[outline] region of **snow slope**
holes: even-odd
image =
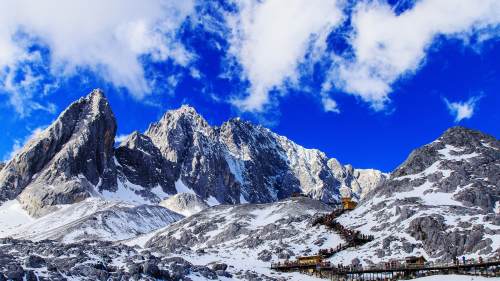
[[[89,198],[81,202],[69,205],[59,206],[59,210],[37,219],[25,219],[24,223],[15,227],[8,228],[0,234],[0,238],[10,236],[16,238],[28,239],[34,241],[38,241],[48,239],[61,241],[67,243],[84,240],[91,240],[114,241],[128,239],[163,227],[184,217],[167,209],[159,206],[145,205],[136,206],[120,202],[105,201],[99,198]],[[4,209],[10,206],[4,207],[5,203],[1,208]]]
[[[376,237],[374,241],[363,246],[356,252],[346,251],[334,257],[333,262],[348,262],[357,254],[366,264],[375,263],[392,258],[399,258],[410,255],[423,255],[429,260],[449,260],[456,256],[464,256],[468,258],[488,257],[500,254],[500,215],[496,208],[500,199],[500,142],[494,138],[476,131],[456,127],[450,129],[435,141],[414,151],[402,165],[395,170],[384,184],[367,195],[366,199],[353,211],[340,217],[339,221],[345,225]]]
[[[332,208],[318,201],[307,198],[293,198],[277,202],[264,204],[222,205],[212,207],[185,219],[172,224],[158,231],[144,246],[154,252],[158,251],[167,255],[179,255],[195,264],[205,264],[211,261],[218,261],[226,263],[234,268],[232,273],[236,273],[235,279],[242,279],[247,271],[276,277],[283,275],[270,270],[270,262],[288,258],[292,259],[296,256],[317,253],[319,249],[334,247],[343,242],[341,238],[323,227],[311,227],[312,222],[317,215],[331,212]],[[306,280],[307,276],[296,274],[282,274],[296,280]],[[145,237],[139,237],[138,241],[130,240],[127,245],[143,244]]]

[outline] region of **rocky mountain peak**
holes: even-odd
[[[142,134],[137,131],[134,131],[128,136],[120,143],[119,147],[127,147],[131,149],[142,148],[146,146],[152,145],[151,140],[146,136]]]
[[[25,145],[23,149],[8,162],[5,168],[0,171],[0,201],[18,198],[31,214],[38,215],[42,213],[42,209],[50,209],[51,205],[72,203],[89,196],[95,188],[112,190],[116,189],[116,172],[113,160],[113,148],[116,129],[116,123],[114,115],[105,96],[101,90],[94,90],[88,95],[71,104],[66,110],[62,112],[55,122]]]
[[[443,160],[462,162],[470,158],[481,156],[491,160],[499,158],[500,142],[493,137],[478,131],[459,126],[455,126],[445,131],[438,139],[431,143],[417,149],[413,151],[407,159],[391,174],[395,178],[414,174],[422,172],[438,161]]]
[[[486,147],[490,144],[498,149],[498,143],[499,143],[497,139],[480,131],[474,130],[459,126],[455,126],[450,128],[443,133],[438,139],[438,141],[457,147],[469,147],[481,148],[486,146]]]
[[[195,109],[187,105],[183,105],[179,109],[167,111],[159,121],[150,125],[148,129],[145,133],[146,136],[150,137],[154,144],[159,148],[162,153],[168,160],[176,162],[182,159],[183,148],[190,146],[189,142],[192,142],[194,138],[198,139],[202,136],[202,138],[209,138],[214,136],[214,131],[203,117],[197,113]]]
[[[453,127],[444,132],[438,139],[413,151],[406,160],[380,186],[369,193],[355,210],[339,221],[367,231],[375,235],[379,241],[363,249],[363,255],[368,255],[387,258],[396,255],[405,255],[425,252],[432,259],[452,260],[456,256],[481,253],[481,255],[494,254],[498,247],[495,243],[499,223],[498,206],[500,199],[500,143],[497,139],[481,132],[461,127]]]
[[[209,126],[207,122],[192,106],[186,105],[182,105],[180,108],[172,110],[167,111],[160,120],[156,123],[151,125],[154,126],[162,125],[168,127],[180,122],[184,125],[189,125],[195,128],[204,128]]]

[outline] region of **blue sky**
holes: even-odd
[[[308,148],[317,148],[347,164],[362,168],[375,168],[390,172],[406,158],[411,150],[433,140],[449,127],[459,125],[481,130],[498,138],[500,134],[500,1],[450,0],[392,1],[294,0],[175,1],[152,0],[142,4],[135,1],[74,1],[69,5],[50,0],[44,2],[7,0],[0,4],[0,127],[3,133],[0,142],[0,159],[6,160],[31,137],[51,123],[65,107],[94,88],[104,88],[117,118],[120,136],[136,130],[143,131],[166,111],[187,103],[193,106],[213,125],[219,125],[227,119],[238,116],[262,124]]]

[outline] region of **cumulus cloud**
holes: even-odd
[[[444,100],[451,115],[454,116],[455,120],[457,123],[465,119],[470,119],[473,115],[475,111],[477,104],[481,97],[482,96],[475,96],[477,97],[472,97],[468,100],[463,102],[451,102],[447,99],[445,98]]]
[[[127,88],[136,98],[141,98],[151,90],[144,76],[144,71],[140,60],[142,55],[149,55],[155,60],[164,60],[171,57],[179,65],[187,65],[191,56],[175,38],[175,33],[182,22],[193,10],[193,1],[179,0],[152,0],[148,1],[118,0],[101,1],[95,0],[62,1],[54,0],[41,1],[29,0],[5,0],[0,2],[0,64],[0,77],[5,77],[16,69],[18,63],[29,55],[25,45],[18,40],[18,33],[24,33],[49,49],[51,57],[51,71],[57,75],[68,75],[75,74],[79,68],[89,68],[116,86]]]
[[[250,88],[247,95],[233,102],[241,109],[249,111],[261,111],[270,100],[269,92],[275,89],[280,90],[286,80],[294,82],[301,74],[297,66],[304,62],[316,62],[320,57],[332,61],[322,86],[322,92],[319,96],[325,110],[337,109],[336,103],[332,103],[334,96],[328,97],[336,90],[357,96],[377,110],[384,109],[394,84],[398,79],[412,75],[424,64],[428,49],[439,38],[460,38],[466,45],[471,34],[481,34],[482,38],[491,38],[497,36],[500,23],[500,2],[496,0],[420,0],[402,13],[384,1],[360,1],[350,9],[343,7],[344,1],[314,1],[296,0],[290,1],[268,0],[264,1],[236,0],[240,12],[227,18],[232,31],[231,52],[238,60],[243,69],[244,75],[250,82]],[[351,51],[346,54],[338,54],[325,48],[327,35],[333,32],[339,32],[338,28],[349,15],[343,13],[347,11],[351,14],[350,28],[346,32],[347,42]]]
[[[243,68],[245,77],[251,84],[248,94],[243,98],[239,98],[233,102],[241,109],[249,111],[261,111],[269,101],[269,93],[273,88],[280,87],[285,79],[294,80],[297,76],[297,66],[304,58],[309,48],[324,48],[326,36],[331,32],[334,27],[341,23],[344,17],[340,5],[334,0],[290,0],[286,1],[276,0],[257,1],[249,0],[237,1],[239,13],[229,16],[227,20],[232,31],[231,52],[239,61]]]
[[[494,0],[422,0],[416,3],[414,7],[398,15],[389,5],[381,1],[360,2],[354,9],[352,16],[352,23],[353,31],[349,39],[353,52],[353,57],[346,58],[332,55],[333,65],[330,71],[329,78],[323,86],[326,92],[333,87],[341,89],[346,92],[355,95],[372,104],[375,109],[382,109],[388,100],[392,84],[403,76],[412,74],[425,62],[426,52],[438,36],[465,38],[478,31],[493,30],[500,24],[500,1]]]

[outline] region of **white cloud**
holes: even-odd
[[[186,65],[190,59],[190,54],[175,39],[175,32],[185,18],[193,9],[193,0],[152,0],[146,1],[124,0],[80,0],[70,1],[48,0],[44,1],[28,0],[2,0],[0,4],[0,62],[0,76],[5,76],[7,72],[16,68],[18,62],[27,56],[27,50],[15,37],[21,31],[38,40],[49,48],[51,55],[51,71],[56,75],[70,75],[75,73],[79,67],[87,67],[98,73],[106,80],[119,87],[126,87],[136,98],[141,98],[151,90],[144,76],[144,72],[139,56],[147,54],[158,60],[172,59],[180,65]]]
[[[3,87],[3,90],[0,90],[0,94],[7,94],[8,100],[10,104],[21,117],[25,117],[35,110],[40,110],[48,112],[52,114],[58,109],[54,104],[49,102],[42,104],[33,100],[33,97],[36,93],[38,84],[42,83],[43,77],[39,74],[35,74],[31,66],[34,63],[41,63],[41,58],[39,52],[34,52],[32,53],[23,55],[19,60],[30,63],[23,63],[17,66],[17,71],[7,71],[4,73],[0,73],[0,83]],[[16,77],[18,75],[18,71],[23,73],[22,78]],[[50,87],[50,84],[44,84],[45,87]]]
[[[381,1],[361,2],[356,6],[352,16],[352,23],[354,30],[349,40],[354,52],[354,58],[345,58],[333,56],[334,63],[328,79],[324,85],[325,92],[334,87],[357,96],[366,101],[371,103],[375,109],[382,109],[389,99],[388,95],[392,90],[391,86],[395,81],[403,76],[412,74],[422,65],[425,60],[427,50],[439,35],[450,37],[465,38],[477,31],[492,30],[500,24],[500,0],[421,0],[416,3],[413,8],[397,16],[389,5]]]
[[[29,135],[23,139],[15,139],[11,149],[4,157],[4,160],[8,161],[13,158],[16,154],[18,154],[27,143],[34,139],[42,133],[47,126],[41,126],[34,129],[33,129]]]
[[[338,106],[335,100],[334,100],[329,97],[326,96],[322,98],[322,102],[324,111],[329,112],[340,113],[340,111],[338,108]]]
[[[238,98],[234,102],[240,109],[250,111],[261,111],[269,101],[269,91],[276,87],[281,86],[285,79],[295,80],[297,66],[303,60],[308,48],[312,46],[321,49],[325,43],[325,39],[329,32],[343,20],[343,14],[336,0],[270,0],[264,1],[242,0],[237,2],[240,10],[238,14],[229,16],[227,20],[232,31],[231,53],[236,56],[243,67],[245,77],[250,81],[251,85],[248,95],[242,99]]]
[[[8,161],[14,157],[20,151],[22,147],[21,145],[21,141],[16,139],[13,144],[12,148],[11,148],[10,152],[9,152],[5,155],[4,160]]]
[[[115,142],[117,143],[120,143],[124,141],[129,135],[121,134],[119,136],[118,134],[115,138]]]
[[[446,99],[444,99],[444,100],[451,115],[454,116],[455,120],[457,123],[464,119],[470,119],[473,115],[475,111],[477,104],[481,97],[482,96],[475,96],[477,97],[472,97],[468,100],[464,102],[450,102]]]

